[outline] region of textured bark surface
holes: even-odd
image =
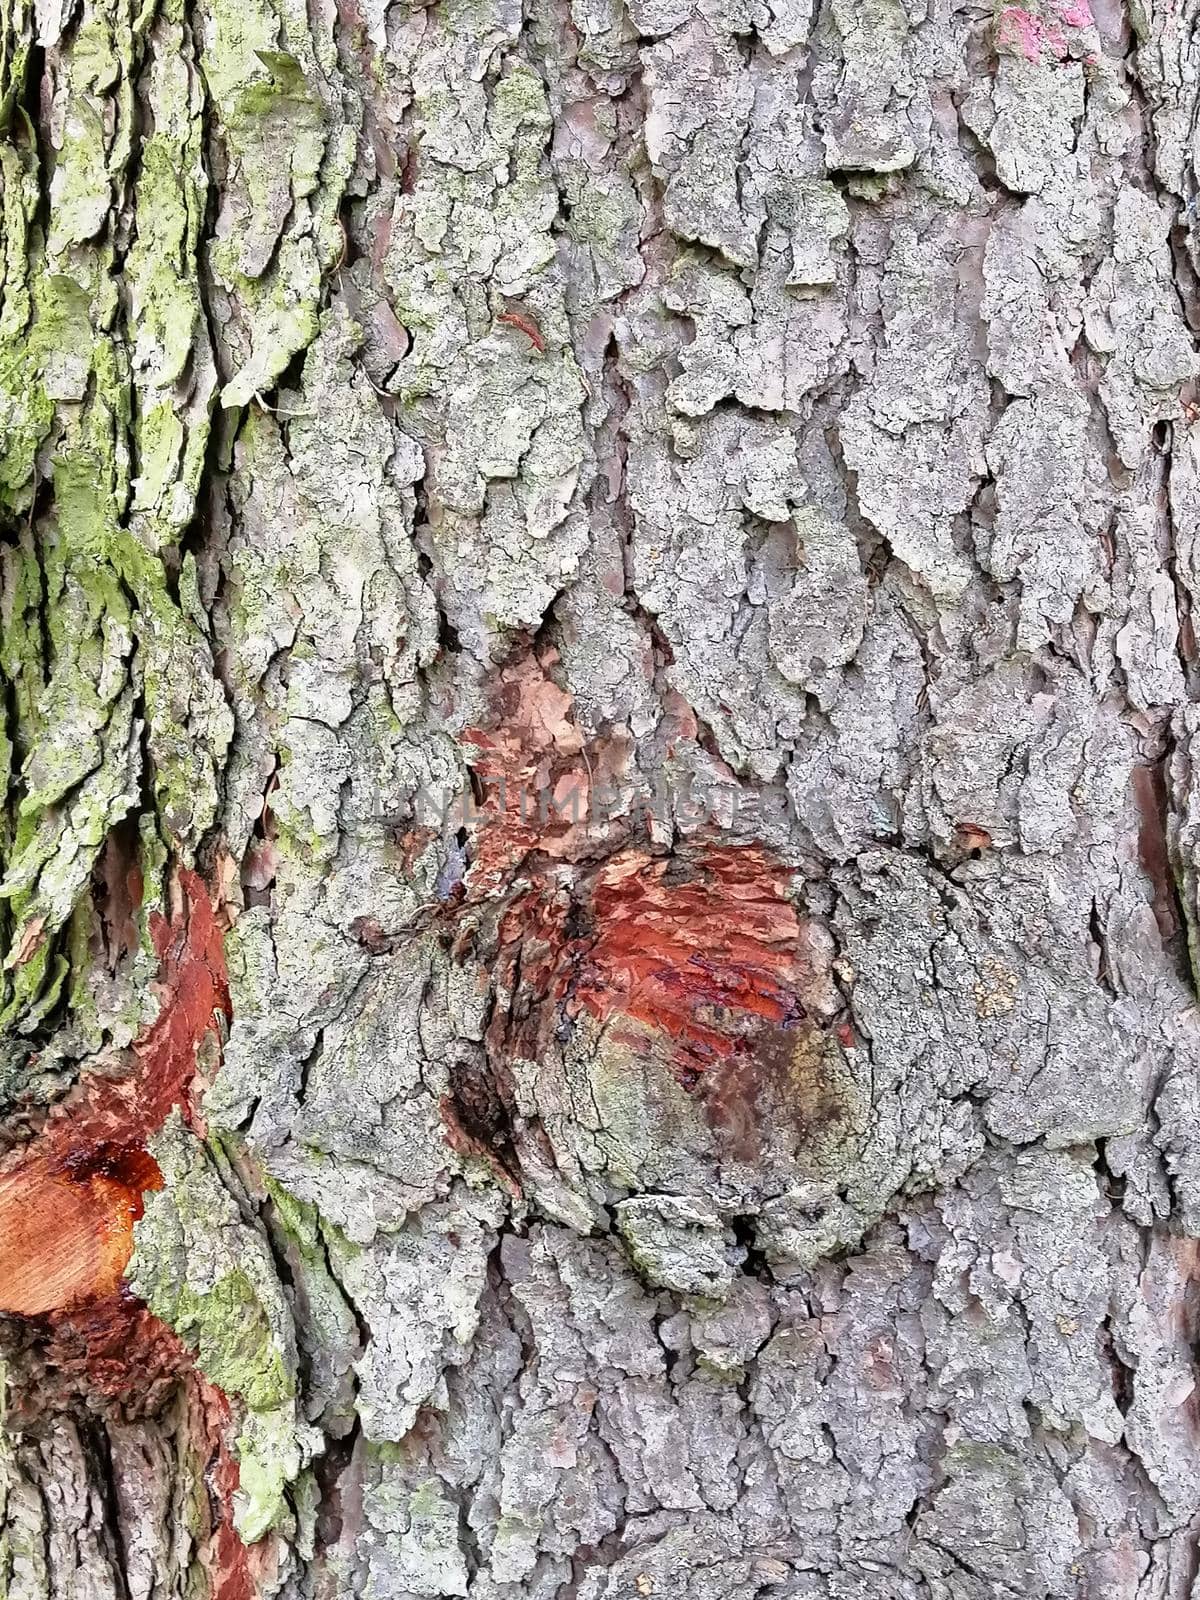
[[[439,1600],[982,1600],[999,1595],[1183,1600],[1200,1592],[1200,1078],[1194,968],[1200,964],[1200,357],[1194,220],[1200,75],[1198,0],[1032,0],[1028,8],[927,0],[528,0],[5,0],[0,9],[0,652],[8,781],[0,821],[0,1595],[7,1600]]]

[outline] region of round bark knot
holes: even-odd
[[[827,923],[805,913],[800,875],[766,844],[705,827],[665,845],[638,806],[603,806],[604,786],[626,780],[627,745],[618,733],[587,738],[577,725],[572,697],[556,680],[557,654],[545,649],[517,657],[500,670],[492,693],[490,726],[468,731],[474,799],[464,818],[467,864],[459,895],[442,909],[455,959],[476,964],[490,998],[481,1060],[473,1056],[452,1066],[442,1114],[447,1141],[457,1152],[483,1158],[498,1180],[580,1226],[607,1226],[604,1211],[647,1195],[666,1196],[689,1217],[716,1198],[714,1261],[727,1257],[722,1232],[729,1218],[752,1216],[781,1195],[831,1189],[854,1152],[867,1098],[856,1076],[858,1036],[836,976],[837,943]],[[627,1209],[620,1231],[627,1241],[650,1224]],[[652,1227],[668,1233],[683,1227],[671,1207]],[[642,1239],[639,1260],[668,1258]]]

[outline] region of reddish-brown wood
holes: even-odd
[[[157,1165],[145,1149],[148,1139],[177,1105],[194,1121],[193,1091],[201,1045],[230,1010],[220,934],[205,886],[193,872],[180,873],[172,917],[152,916],[151,931],[162,965],[157,986],[162,1006],[157,1021],[132,1048],[133,1071],[119,1080],[90,1073],[53,1113],[33,1143],[11,1155],[0,1173],[0,1311],[34,1318],[110,1297],[116,1294],[132,1251],[134,1224],[142,1213],[142,1194],[162,1184]]]
[[[158,1019],[131,1048],[131,1070],[121,1079],[89,1074],[53,1113],[32,1143],[10,1155],[0,1176],[0,1311],[25,1318],[46,1379],[40,1393],[18,1396],[12,1419],[19,1426],[22,1412],[85,1394],[90,1403],[116,1402],[127,1415],[153,1411],[181,1380],[187,1385],[190,1431],[197,1461],[208,1482],[217,1515],[202,1556],[214,1600],[253,1600],[256,1566],[269,1557],[249,1551],[235,1530],[233,1516],[239,1469],[229,1450],[230,1401],[195,1368],[191,1353],[174,1332],[151,1313],[122,1283],[145,1193],[162,1186],[162,1172],[145,1146],[177,1106],[197,1129],[202,1047],[231,1015],[220,931],[206,887],[196,874],[184,871],[174,884],[171,916],[152,915],[151,933],[161,964],[156,986],[161,1004]]]
[[[806,976],[798,955],[799,919],[786,894],[790,873],[758,847],[700,847],[686,863],[686,877],[673,879],[671,862],[626,850],[602,867],[590,892],[592,935],[573,942],[574,981],[564,986],[578,1004],[602,1021],[621,1013],[664,1032],[673,1040],[682,1070],[697,1069],[746,1049],[748,1038],[764,1028],[789,1029],[804,1017],[796,994]]]

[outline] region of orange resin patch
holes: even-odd
[[[143,1191],[161,1187],[161,1175],[151,1156],[135,1149],[103,1160],[99,1165],[62,1163],[52,1156],[28,1159],[0,1179],[0,1311],[38,1317],[91,1299],[115,1295],[132,1252],[134,1223],[143,1213]]]

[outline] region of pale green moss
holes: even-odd
[[[141,472],[134,486],[135,494],[134,509],[156,509],[177,478],[185,437],[184,429],[170,400],[164,397],[143,414],[139,420],[138,437]]]
[[[236,1451],[239,1467],[239,1485],[235,1502],[235,1524],[243,1540],[250,1544],[264,1536],[287,1511],[285,1488],[299,1475],[305,1459],[298,1442],[292,1409],[281,1408],[269,1411],[250,1411],[238,1432]]]
[[[294,1195],[279,1181],[268,1174],[264,1179],[266,1189],[275,1207],[279,1222],[289,1237],[295,1244],[306,1264],[313,1265],[323,1261],[323,1250],[319,1235],[319,1214],[315,1207]]]
[[[538,73],[522,62],[513,61],[496,86],[489,119],[490,130],[500,147],[510,148],[518,129],[528,124],[547,132],[552,124],[545,82]]]
[[[3,294],[0,298],[0,507],[18,514],[29,505],[36,454],[51,428],[54,407],[40,380],[39,351],[28,334],[34,303],[28,280],[33,250],[32,223],[38,201],[34,132],[23,112],[20,116],[21,138],[19,143],[0,142],[0,210],[3,257]]]
[[[106,143],[104,122],[100,110],[86,98],[78,96],[70,100],[66,126],[51,191],[53,220],[48,246],[54,254],[95,237],[105,225],[111,204],[111,180],[105,156]]]
[[[35,734],[38,702],[44,686],[41,668],[41,569],[30,528],[23,528],[15,545],[7,546],[0,557],[4,578],[0,591],[0,671],[9,687],[10,703],[13,709],[11,760],[19,764],[29,753]],[[4,844],[9,842],[7,819],[4,820]]]
[[[579,184],[573,194],[569,219],[565,231],[578,242],[594,244],[604,254],[615,252],[623,234],[640,215],[632,203],[627,189],[609,188],[601,181]]]
[[[172,1325],[196,1351],[197,1362],[203,1372],[226,1393],[241,1396],[253,1410],[270,1410],[295,1396],[295,1382],[272,1335],[272,1328],[252,1285],[244,1273],[236,1269],[218,1280],[212,1288],[199,1294],[184,1286],[172,1303],[150,1304],[156,1314],[168,1313]]]
[[[268,390],[294,357],[316,337],[322,276],[340,245],[335,216],[354,156],[355,133],[341,104],[331,104],[308,27],[297,28],[293,38],[269,5],[222,0],[211,8],[212,29],[204,57],[204,71],[232,156],[232,194],[243,224],[213,246],[210,258],[217,277],[232,289],[244,315],[244,329],[236,333],[238,368],[220,396],[224,407],[239,407]],[[324,69],[333,69],[336,58],[325,49]]]
[[[39,471],[50,477],[54,495],[36,535],[43,562],[7,555],[0,646],[16,717],[7,757],[20,768],[24,790],[15,827],[6,828],[3,889],[16,928],[3,924],[11,969],[0,1008],[8,1023],[29,1029],[59,998],[75,957],[91,962],[72,940],[54,941],[74,910],[111,826],[140,801],[143,730],[133,715],[139,695],[145,707],[158,806],[182,856],[216,814],[216,774],[232,729],[202,631],[175,606],[158,553],[193,516],[207,438],[206,392],[216,385],[195,355],[201,320],[195,255],[204,212],[200,91],[184,49],[182,0],[167,0],[132,17],[108,6],[87,10],[65,40],[60,67],[65,113],[56,152],[45,238],[41,231],[37,141],[15,100],[5,106],[8,137],[0,148],[0,511],[27,513]],[[141,84],[153,112],[129,201],[132,226],[123,279],[130,295],[132,366],[124,335],[111,212],[128,172],[134,124],[135,59],[146,49]],[[0,45],[0,81],[6,92],[24,69],[24,55],[2,58],[23,27],[14,15]],[[72,983],[86,1033],[96,1029],[95,997]],[[133,454],[141,475],[131,496]],[[42,610],[50,649],[43,660]],[[154,45],[145,43],[156,15]],[[190,384],[178,380],[195,363]]]
[[[126,276],[136,310],[135,347],[141,364],[147,365],[153,382],[160,387],[174,382],[181,374],[192,351],[201,306],[194,271],[194,254],[201,190],[192,170],[180,164],[190,154],[194,163],[197,153],[190,148],[200,129],[188,123],[181,138],[159,134],[147,141],[143,149],[143,166],[136,192],[138,233],[126,265]]]

